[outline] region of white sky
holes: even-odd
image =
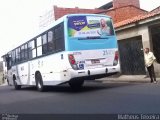
[[[70,7],[89,8],[87,9],[93,8],[97,8],[113,0],[0,0],[0,43],[0,56],[1,56],[7,52],[15,47],[16,47],[22,43],[26,42],[29,38],[38,31],[39,19],[40,17],[44,12],[49,10],[53,5],[57,5],[59,7]],[[160,0],[140,0],[140,4],[141,8],[149,11],[159,6],[160,6]]]

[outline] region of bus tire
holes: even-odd
[[[78,90],[81,89],[84,83],[84,80],[80,79],[71,79],[69,82],[70,87],[74,90]]]
[[[41,92],[45,91],[44,90],[43,80],[40,72],[37,72],[35,77],[37,90]]]
[[[13,82],[15,90],[20,90],[21,89],[21,85],[18,85],[16,81],[16,77],[14,75],[13,77]]]

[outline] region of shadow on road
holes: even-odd
[[[82,88],[78,90],[74,90],[70,88],[70,86],[66,84],[62,85],[54,86],[49,86],[45,88],[45,92],[53,92],[68,93],[76,93],[91,92],[100,90],[109,89],[107,90],[112,89],[113,89],[125,87],[129,86],[138,85],[135,83],[108,83],[92,82],[86,82]],[[24,87],[19,91],[37,91],[36,87]]]

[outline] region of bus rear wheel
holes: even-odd
[[[15,90],[20,90],[21,89],[21,85],[18,85],[14,76],[13,82]]]
[[[38,91],[43,92],[44,90],[43,80],[40,72],[37,72],[35,77],[36,81],[36,86]]]
[[[83,84],[84,84],[84,80],[80,79],[73,79],[69,81],[69,83],[70,87],[74,90],[80,90],[78,89],[82,88]]]

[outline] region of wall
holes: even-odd
[[[3,82],[2,80],[3,74],[3,62],[0,61],[0,86]]]
[[[75,8],[65,8],[54,6],[54,12],[55,20],[56,20],[61,17],[67,14],[82,13],[97,13],[105,11],[106,10],[94,9],[81,9],[77,7]]]
[[[113,0],[113,7],[116,8],[122,7],[128,5],[132,5],[137,7],[140,8],[140,5],[139,0]]]

